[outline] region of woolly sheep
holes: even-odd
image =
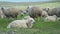
[[[16,18],[17,20],[18,10],[17,8],[7,8],[9,9],[2,7],[1,8],[1,9],[5,16],[8,18],[13,17],[11,18]]]
[[[46,11],[42,11],[42,16],[46,16],[44,17],[48,16],[48,13]]]
[[[49,16],[56,15],[58,17],[60,17],[60,7],[54,7],[56,8],[49,9],[48,14]]]
[[[42,13],[42,9],[38,7],[35,6],[30,8],[26,11],[28,11],[28,15],[33,18],[36,17],[40,17]]]
[[[36,21],[32,18],[28,18],[28,19],[16,20],[13,21],[9,24],[8,24],[7,28],[15,28],[13,27],[22,28],[30,28],[34,25],[32,24]]]
[[[51,21],[55,22],[57,20],[57,16],[55,15],[51,16],[47,16],[45,19],[46,22]]]

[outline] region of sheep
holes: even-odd
[[[58,11],[54,8],[53,8],[48,11],[48,15],[51,16],[56,15],[55,12]]]
[[[49,16],[56,15],[58,17],[60,17],[60,7],[56,7],[56,8],[49,9],[48,14]]]
[[[28,15],[33,18],[36,17],[40,17],[42,13],[42,9],[38,7],[34,7],[36,6],[29,8],[28,8],[27,12],[28,10]]]
[[[48,16],[48,13],[46,11],[42,11],[42,16],[46,16],[44,17]]]
[[[57,16],[55,15],[51,16],[48,16],[43,20],[47,22],[51,21],[55,22],[57,20]]]
[[[32,28],[33,24],[35,21],[33,18],[28,18],[28,19],[16,20],[13,21],[9,24],[8,24],[7,28],[16,28],[14,27],[21,28]]]
[[[13,18],[17,18],[18,13],[19,13],[17,8],[6,8],[2,7],[1,9],[4,15],[8,18],[12,17]]]

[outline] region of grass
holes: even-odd
[[[6,28],[8,24],[14,20],[15,19],[10,18],[10,19],[3,18],[5,19],[0,18],[0,34],[5,34],[3,33],[8,34],[12,34],[14,32],[16,34],[60,34],[60,21],[52,22],[46,22],[44,21],[44,17],[40,18],[42,19],[38,18],[35,18],[35,22],[32,28],[31,29],[27,28],[29,29],[22,29],[24,28],[20,29],[16,29],[18,28],[12,29],[8,29]],[[60,6],[59,3],[47,3],[45,4],[46,3],[38,5],[32,5],[35,6],[48,7],[59,7]],[[24,9],[28,6],[18,6],[19,9]],[[18,15],[17,19],[21,19],[25,16],[22,16]],[[27,15],[26,13],[25,17]],[[14,7],[15,7],[15,6],[14,5]]]
[[[18,29],[16,28],[12,29],[8,29],[6,28],[8,24],[12,21],[14,20],[12,19],[0,19],[0,33],[2,34],[2,32],[8,34],[10,33],[11,34],[14,32],[16,34],[60,34],[60,21],[52,22],[46,22],[44,21],[44,17],[42,17],[41,20],[37,18],[35,18],[35,22],[36,21],[31,29],[27,28],[29,29],[22,29],[24,28]],[[18,15],[18,17],[21,17],[19,18],[18,19],[24,18]]]

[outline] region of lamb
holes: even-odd
[[[51,16],[47,16],[45,19],[46,22],[51,21],[55,22],[57,20],[57,16],[55,15]]]
[[[33,24],[35,21],[34,19],[30,17],[30,18],[19,20],[15,20],[13,21],[9,24],[8,24],[7,28],[17,28],[15,27],[20,28],[32,28]]]

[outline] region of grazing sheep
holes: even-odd
[[[1,9],[5,16],[8,18],[12,17],[13,18],[17,18],[18,12],[19,11],[15,8],[9,8],[7,9],[2,7]]]
[[[21,28],[32,28],[34,22],[35,22],[33,18],[28,18],[28,19],[16,20],[11,22],[7,27],[8,28],[16,28],[14,27]]]
[[[30,7],[32,8],[28,8],[28,10],[27,10],[30,17],[34,18],[35,17],[40,17],[42,14],[42,9],[38,7]]]
[[[45,19],[46,22],[51,21],[55,22],[57,20],[57,16],[55,15],[51,16],[47,16]]]

